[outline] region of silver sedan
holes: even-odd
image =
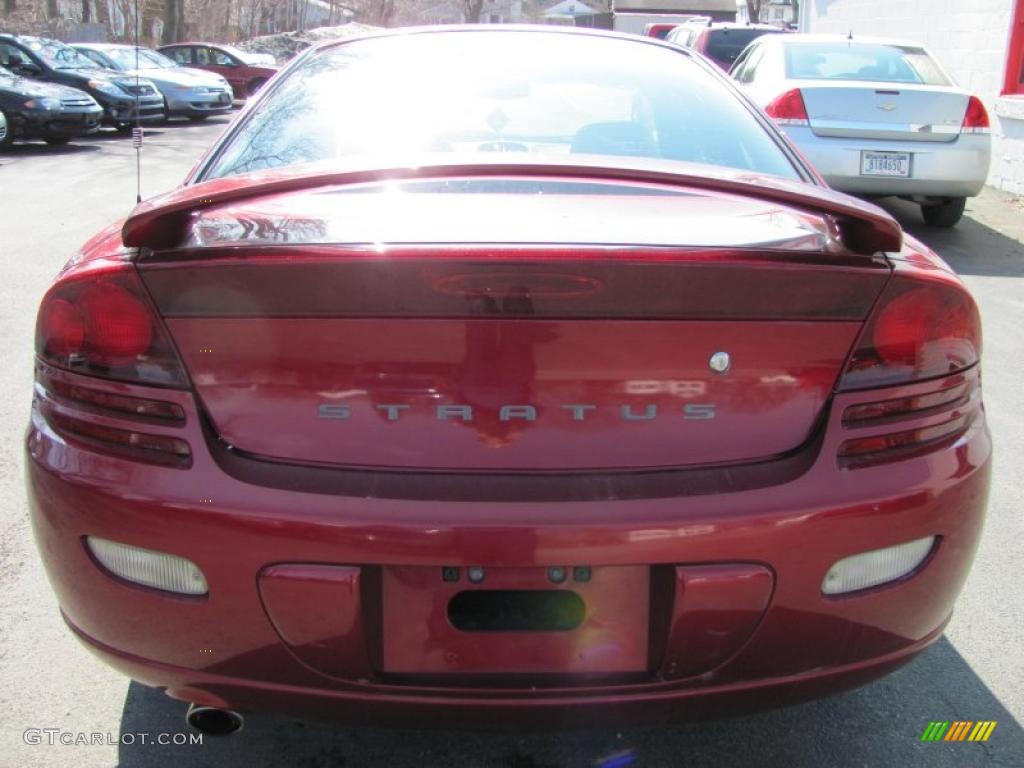
[[[181,67],[176,62],[157,52],[147,48],[121,44],[77,43],[72,46],[101,66],[128,74],[138,73],[156,86],[165,98],[168,117],[182,116],[194,121],[202,120],[211,115],[231,112],[234,95],[226,79],[217,74],[202,70]]]
[[[745,49],[729,72],[749,97],[775,121],[831,186],[845,192],[866,196],[900,196],[920,203],[925,221],[934,226],[954,226],[962,216],[966,198],[979,194],[986,180],[990,161],[989,119],[980,99],[958,87],[921,44],[886,39],[814,35],[773,35],[758,39]]]

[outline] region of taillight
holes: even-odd
[[[880,435],[854,438],[845,441],[839,446],[838,457],[839,466],[844,469],[856,469],[924,455],[952,444],[966,432],[975,417],[975,412],[962,413],[954,411],[951,417],[939,424]]]
[[[130,419],[134,421],[144,421],[165,426],[182,426],[186,420],[185,411],[180,405],[162,400],[132,396],[74,384],[51,375],[52,370],[39,366],[36,373],[37,380],[47,393],[74,408],[113,418]]]
[[[43,414],[47,422],[63,437],[98,452],[130,460],[183,469],[189,468],[193,462],[189,443],[181,438],[107,426],[73,416],[44,406]]]
[[[990,130],[990,124],[987,111],[979,98],[972,95],[969,99],[961,130],[962,133],[988,133]]]
[[[36,353],[40,359],[54,366],[86,375],[144,384],[171,387],[186,387],[188,382],[184,369],[157,316],[140,281],[133,268],[120,265],[116,268],[85,272],[82,276],[58,282],[44,297],[38,316],[36,330]]]
[[[802,94],[799,89],[793,89],[784,93],[765,106],[764,111],[770,117],[779,125],[809,125],[809,120]]]
[[[981,349],[981,325],[976,305],[968,293],[955,282],[911,279],[897,275],[890,281],[870,318],[840,383],[840,389],[844,391],[909,383],[947,375],[970,368],[979,361]]]

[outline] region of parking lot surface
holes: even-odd
[[[32,541],[23,487],[22,439],[31,397],[33,325],[39,299],[65,260],[94,232],[130,211],[135,201],[135,154],[130,142],[109,132],[59,149],[23,144],[0,157],[0,265],[0,434],[0,724],[0,766],[308,766],[498,766],[502,768],[554,768],[564,766],[1024,766],[1024,652],[1024,516],[1024,406],[1024,202],[990,191],[968,203],[967,217],[953,230],[926,230],[917,207],[894,202],[888,206],[908,228],[934,247],[961,273],[980,304],[985,332],[984,381],[987,412],[996,444],[995,471],[987,526],[974,568],[944,638],[914,662],[889,677],[857,691],[791,708],[726,720],[659,727],[560,731],[529,732],[401,731],[300,722],[265,714],[249,715],[243,732],[227,739],[206,738],[202,745],[143,744],[140,736],[185,732],[184,704],[129,681],[94,659],[63,626]],[[203,124],[174,124],[149,131],[143,153],[142,193],[145,198],[174,187],[228,122],[220,117]],[[988,743],[921,743],[921,733],[932,720],[994,720],[998,723]],[[25,743],[27,729],[54,729],[73,734],[102,734],[101,744]]]

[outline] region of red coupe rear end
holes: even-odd
[[[267,709],[375,722],[500,723],[649,719],[725,713],[856,685],[902,664],[941,635],[978,543],[987,493],[990,447],[980,395],[980,325],[975,304],[956,277],[881,210],[821,187],[768,121],[753,112],[708,65],[669,45],[602,34],[469,29],[382,36],[319,48],[284,73],[182,186],[91,241],[44,298],[39,317],[28,479],[35,529],[66,621],[84,642],[126,674],[198,705],[193,724],[230,731],[239,721],[221,710]],[[351,124],[301,119],[312,92],[342,84],[380,110]],[[435,84],[429,98],[467,107],[396,126],[391,118],[416,112],[418,79]],[[506,61],[528,43],[540,63],[509,77]],[[567,54],[581,65],[559,81],[543,63]],[[402,60],[441,52],[409,85]],[[679,113],[677,87],[699,102],[704,118]],[[729,128],[727,138],[701,132],[701,118]],[[472,53],[482,68],[469,76],[455,65]],[[622,75],[622,53],[635,63],[635,82]]]

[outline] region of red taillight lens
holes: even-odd
[[[132,266],[120,267],[87,273],[77,278],[59,282],[46,294],[40,307],[36,330],[36,353],[40,359],[55,366],[83,374],[138,383],[174,387],[187,387],[187,376]]]
[[[72,303],[62,299],[56,298],[41,307],[38,323],[40,327],[36,336],[42,335],[51,354],[62,357],[66,357],[80,352],[85,340],[85,331],[83,319]]]
[[[868,323],[840,384],[840,389],[849,390],[914,382],[965,370],[979,361],[981,349],[981,326],[976,304],[962,287],[953,282],[917,280],[896,276],[887,287]]]
[[[979,98],[975,96],[970,96],[961,131],[965,133],[987,133],[990,128],[990,124],[987,111]]]
[[[154,331],[152,314],[146,304],[119,284],[112,282],[100,282],[85,288],[77,302],[86,327],[85,337],[91,352],[112,361],[123,361],[143,355],[150,347]]]
[[[799,89],[793,89],[784,93],[765,106],[765,113],[777,123],[783,125],[809,125],[809,120],[802,94]]]

